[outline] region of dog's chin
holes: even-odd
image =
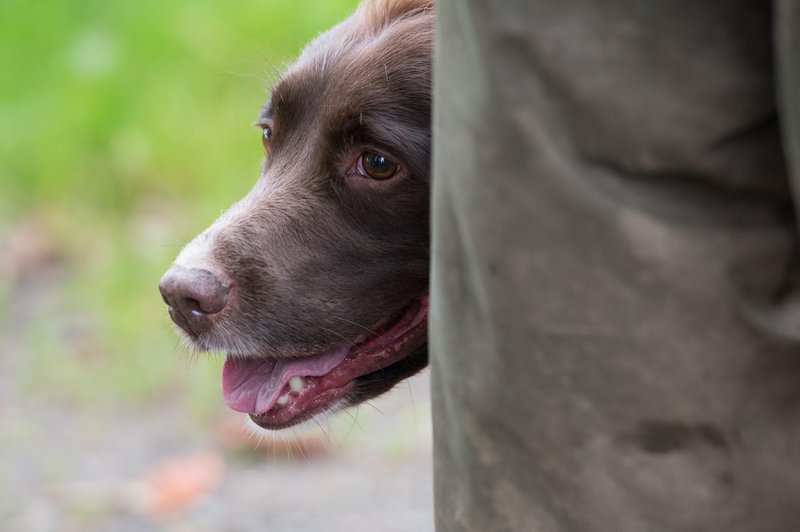
[[[254,423],[265,429],[275,430],[295,425],[322,413],[328,413],[369,400],[387,391],[400,381],[418,372],[427,365],[427,335],[428,295],[416,299],[404,308],[401,314],[373,331],[370,338],[333,347],[327,351],[301,357],[281,358],[254,355],[244,356],[228,353],[223,368],[222,385],[225,401],[231,409],[249,414]]]

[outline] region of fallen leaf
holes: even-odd
[[[181,511],[201,497],[214,491],[219,487],[224,469],[224,462],[218,455],[208,452],[203,452],[190,455],[171,457],[156,465],[147,475],[143,487],[144,509],[147,514],[159,517]]]

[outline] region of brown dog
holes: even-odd
[[[427,365],[427,324],[431,69],[433,2],[420,0],[367,0],[346,20],[314,40],[275,85],[259,119],[266,155],[261,174],[253,190],[184,248],[159,286],[170,315],[190,347],[227,351],[222,377],[225,400],[232,409],[245,412],[260,426],[271,429],[287,427],[319,413],[353,405],[382,393]]]

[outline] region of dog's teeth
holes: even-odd
[[[299,392],[303,390],[305,386],[305,382],[303,377],[299,376],[292,376],[289,381],[289,385],[292,391]]]
[[[289,399],[289,394],[287,393],[278,398],[276,402],[277,402],[277,404],[282,406],[288,403]]]

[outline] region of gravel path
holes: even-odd
[[[430,427],[426,376],[421,376],[373,403],[376,409],[361,406],[356,425],[348,414],[340,415],[322,428],[314,426],[291,435],[289,443],[279,440],[258,442],[239,429],[243,419],[220,411],[220,422],[208,427],[187,427],[178,408],[160,408],[158,413],[128,412],[105,416],[71,410],[61,405],[5,406],[0,411],[0,469],[4,474],[0,490],[0,522],[4,531],[139,531],[144,530],[197,531],[422,531],[432,530]],[[154,502],[159,496],[158,478],[175,461],[178,479],[200,474],[194,494],[179,502]]]

